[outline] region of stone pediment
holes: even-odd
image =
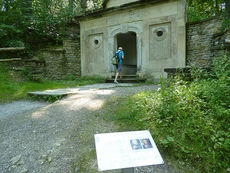
[[[90,17],[100,17],[104,14],[108,14],[112,12],[116,12],[122,10],[137,8],[137,7],[144,6],[152,4],[152,5],[156,3],[167,1],[170,1],[168,0],[105,0],[102,5],[104,7],[97,10],[88,12],[87,13],[83,15],[77,16],[74,18],[78,21],[83,20]],[[184,1],[182,0],[173,0],[176,1]]]
[[[140,1],[138,0],[105,0],[103,4],[104,9],[105,8],[108,8],[120,6],[134,2]]]

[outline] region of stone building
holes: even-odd
[[[186,24],[185,17],[186,11],[185,0],[105,0],[103,4],[103,9],[98,10],[76,18],[80,22],[81,40],[81,76],[91,76],[96,75],[108,78],[113,76],[115,69],[111,62],[112,57],[118,46],[123,47],[125,54],[125,59],[122,71],[123,75],[136,75],[141,78],[147,78],[158,79],[162,76],[167,76],[164,72],[164,68],[168,68],[185,67],[186,32],[185,29]]]

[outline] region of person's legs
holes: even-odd
[[[114,81],[116,84],[117,82],[118,84],[117,79],[119,75],[119,73],[117,71]]]
[[[117,68],[117,72],[114,80],[115,83],[119,83],[117,81],[117,79],[121,71],[121,68],[122,64],[118,64]]]

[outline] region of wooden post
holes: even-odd
[[[0,48],[0,52],[14,51],[20,51],[25,50],[25,47],[9,47],[7,48]]]
[[[225,39],[225,43],[230,44],[230,39]]]
[[[15,61],[21,61],[23,59],[19,58],[13,58],[9,59],[0,59],[0,62],[4,62]]]
[[[226,0],[225,7],[226,5],[226,14],[228,19],[230,19],[230,0]]]

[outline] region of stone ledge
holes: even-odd
[[[223,18],[216,16],[212,17],[211,17],[203,20],[191,22],[187,22],[186,25],[187,27],[191,27],[191,25],[201,24],[207,22],[209,22],[216,19],[216,20],[220,20]]]
[[[186,67],[172,68],[164,68],[164,72],[168,73],[169,74],[184,73],[190,73],[191,69],[192,68],[188,66]]]
[[[0,62],[4,62],[17,61],[21,61],[23,59],[19,58],[12,58],[8,59],[0,59]]]
[[[164,71],[165,72],[171,75],[174,75],[178,73],[190,74],[192,67],[188,66],[184,67],[172,68],[165,68]],[[210,71],[212,69],[209,67],[200,67],[196,69],[201,69],[206,71]]]
[[[21,51],[25,50],[25,47],[10,47],[6,48],[0,48],[0,52],[4,52],[13,51]]]
[[[59,49],[42,49],[41,51],[54,52],[64,52],[66,51],[62,48],[57,48]]]

